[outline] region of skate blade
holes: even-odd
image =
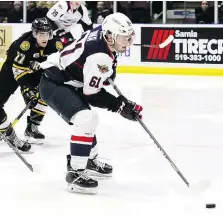
[[[20,150],[19,148],[15,147],[14,148],[10,147],[15,152],[15,149],[21,154],[33,154],[34,152],[30,150],[29,151],[22,151],[22,150]],[[14,149],[14,148],[16,148]]]
[[[84,188],[74,184],[68,184],[67,190],[72,193],[86,194],[90,194],[93,195],[97,194],[97,187],[95,188]]]
[[[87,174],[88,176],[93,178],[94,179],[100,180],[101,178],[101,180],[106,179],[108,179],[112,177],[112,173],[108,174],[104,174],[100,173],[97,172],[92,170],[88,170],[86,169]]]
[[[44,139],[36,139],[32,137],[25,137],[23,141],[28,142],[30,144],[40,145],[44,144]]]
[[[34,152],[33,151],[29,151],[25,152],[26,151],[17,150],[21,153],[19,154],[33,154]]]

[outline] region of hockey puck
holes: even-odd
[[[210,204],[206,204],[206,208],[215,208],[216,206],[217,205],[212,203]]]

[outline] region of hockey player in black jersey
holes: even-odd
[[[12,43],[7,52],[7,58],[2,67],[0,74],[0,132],[4,133],[5,130],[11,126],[3,107],[9,98],[20,85],[21,92],[27,105],[31,100],[31,107],[30,105],[31,112],[27,119],[27,127],[25,131],[25,141],[21,141],[17,136],[13,128],[7,130],[7,137],[14,146],[23,151],[28,151],[31,147],[29,143],[36,142],[43,142],[44,138],[45,138],[43,134],[39,132],[38,128],[44,116],[47,105],[41,100],[38,89],[38,85],[40,80],[41,72],[39,64],[47,59],[47,56],[62,49],[63,47],[60,41],[54,39],[52,35],[52,27],[46,18],[38,18],[33,21],[32,26],[32,31],[23,34],[22,36]]]
[[[73,127],[70,143],[70,155],[67,156],[67,172],[66,179],[70,191],[88,193],[96,193],[98,182],[90,177],[92,176],[103,177],[111,176],[113,169],[111,165],[103,162],[98,159],[97,142],[95,134],[98,121],[98,116],[89,106],[93,106],[106,109],[110,111],[119,113],[127,119],[135,121],[135,115],[142,111],[142,107],[122,96],[116,97],[106,91],[103,86],[107,83],[107,78],[114,78],[116,73],[116,59],[117,53],[122,53],[126,51],[127,47],[132,45],[134,40],[134,32],[132,24],[128,17],[120,13],[117,13],[107,16],[100,27],[92,30],[86,31],[78,41],[73,43],[60,52],[50,55],[47,60],[40,65],[44,70],[39,86],[42,99],[64,119],[67,123]]]
[[[86,7],[79,1],[59,1],[51,8],[49,10],[46,16],[49,20],[53,27],[54,33],[54,34],[58,39],[59,37],[61,41],[65,46],[69,44],[76,38],[80,37],[80,36],[84,30],[85,31],[92,29],[93,25],[93,24],[88,15],[88,11]]]

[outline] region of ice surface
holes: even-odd
[[[45,145],[33,146],[33,154],[23,155],[34,167],[34,173],[30,172],[5,143],[0,142],[0,215],[7,215],[41,215],[73,214],[110,215],[126,214],[149,215],[174,214],[183,215],[223,214],[222,202],[223,178],[222,164],[223,160],[223,77],[167,76],[145,75],[119,75],[116,80],[117,85],[126,97],[144,106],[143,120],[153,134],[191,184],[207,179],[211,180],[211,186],[205,193],[180,192],[187,189],[184,183],[138,123],[131,122],[116,114],[102,110],[96,109],[100,117],[100,124],[97,131],[98,142],[101,156],[109,159],[114,167],[114,175],[112,179],[99,181],[98,194],[93,196],[74,194],[66,192],[65,174],[66,168],[66,155],[69,151],[69,140],[71,129],[56,113],[49,109],[40,129],[47,137]],[[5,108],[11,121],[15,118],[25,105],[18,90],[10,99]],[[22,137],[26,124],[25,115],[16,126],[17,133]],[[205,203],[216,203],[216,209],[205,209]],[[111,88],[107,90],[114,92]]]

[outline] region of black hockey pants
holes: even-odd
[[[48,78],[43,74],[40,81],[39,90],[42,98],[45,103],[50,106],[53,110],[57,112],[57,114],[63,118],[66,122],[70,124],[70,121],[73,116],[78,112],[82,110],[90,109],[90,107],[86,101],[83,98],[81,94],[80,90],[68,85],[58,83],[54,80]]]

